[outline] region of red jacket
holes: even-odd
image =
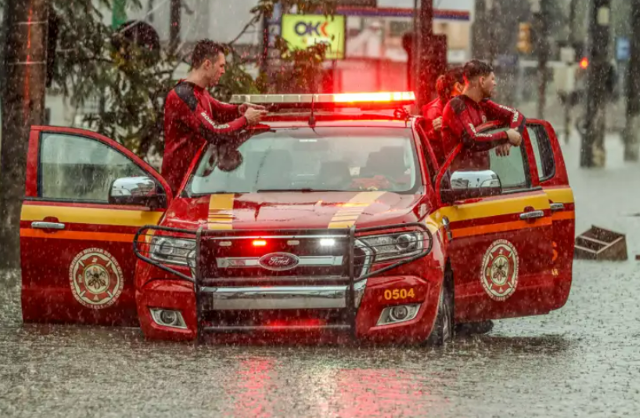
[[[247,119],[239,113],[238,106],[219,102],[210,96],[208,91],[190,82],[182,81],[168,94],[165,105],[164,131],[165,135],[165,148],[161,172],[171,187],[172,191],[176,193],[197,151],[207,142],[214,142],[227,139],[224,134],[229,134],[242,129],[247,125]]]
[[[425,120],[425,132],[429,140],[432,141],[436,140],[439,141],[441,140],[441,131],[434,130],[433,125],[433,121],[438,118],[443,116],[444,107],[445,107],[439,98],[436,99],[423,106],[422,111],[423,116]]]
[[[459,95],[449,101],[444,110],[443,117],[442,133],[444,153],[447,157],[460,141],[468,148],[476,148],[480,145],[482,149],[492,148],[497,145],[507,142],[508,137],[505,131],[490,134],[476,133],[476,127],[488,121],[501,121],[522,133],[524,129],[526,121],[523,115],[518,111],[486,99],[478,103],[465,95]]]

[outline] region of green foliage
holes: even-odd
[[[132,47],[125,50],[116,48],[113,41],[119,34],[106,23],[100,11],[112,6],[111,0],[84,1],[78,0],[51,0],[59,20],[59,29],[58,49],[54,74],[54,91],[67,97],[72,105],[81,106],[97,100],[99,104],[95,114],[85,116],[85,121],[94,129],[120,142],[143,158],[148,156],[150,149],[161,154],[163,149],[163,117],[164,99],[175,83],[174,74],[177,67],[186,57],[185,51],[172,52],[169,48],[162,49],[159,54],[151,55],[148,51]],[[281,3],[285,11],[295,6],[299,13],[320,12],[329,15],[335,12],[336,0],[259,0],[258,5],[252,9],[253,17],[242,30],[236,39],[229,44],[230,54],[227,70],[214,94],[218,98],[228,99],[231,93],[258,93],[272,90],[305,92],[314,88],[313,80],[317,80],[324,57],[325,45],[315,46],[303,51],[290,51],[283,39],[278,38],[276,44],[281,56],[281,71],[272,79],[262,72],[256,81],[245,70],[246,65],[258,61],[254,58],[242,56],[235,49],[235,42],[246,30],[262,22],[264,17],[271,17],[276,3]],[[132,0],[134,7],[140,7],[139,0]]]

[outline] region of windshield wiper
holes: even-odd
[[[310,192],[346,192],[346,190],[328,189],[322,189],[304,188],[300,188],[298,189],[261,189],[257,190],[257,193],[276,192],[301,192],[305,193]]]

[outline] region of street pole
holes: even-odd
[[[10,0],[5,5],[4,17],[5,43],[4,60],[5,74],[4,87],[2,93],[2,134],[3,142],[0,152],[0,246],[0,268],[16,269],[20,267],[20,243],[19,236],[21,207],[24,196],[26,173],[26,162],[30,129],[32,125],[43,124],[44,114],[46,71],[47,19],[48,9],[47,0]]]
[[[171,0],[170,5],[170,42],[171,50],[175,52],[180,43],[181,21],[181,13],[182,9],[181,4],[181,0]]]
[[[537,114],[539,119],[544,119],[544,110],[546,106],[546,90],[548,83],[548,76],[547,65],[549,57],[549,27],[548,23],[549,13],[548,0],[540,0],[538,13],[536,13],[538,32],[539,36],[536,45],[538,60],[538,105]]]
[[[420,16],[419,45],[419,50],[418,54],[419,60],[419,70],[417,96],[417,108],[421,109],[423,105],[429,102],[433,96],[432,87],[434,75],[434,71],[431,67],[432,58],[433,54],[431,44],[431,40],[433,36],[432,21],[433,23],[433,0],[421,0]]]
[[[627,97],[626,122],[623,133],[624,145],[624,161],[639,161],[639,146],[638,129],[640,129],[640,22],[640,0],[632,0],[631,4],[630,25],[632,29],[630,51],[630,59],[627,71],[626,93]]]
[[[589,56],[590,62],[587,73],[587,84],[586,89],[587,95],[586,132],[582,140],[582,146],[580,158],[580,166],[585,168],[598,167],[604,167],[605,163],[604,133],[605,129],[605,113],[606,81],[608,74],[608,57],[610,38],[610,28],[611,0],[592,0],[589,16]]]
[[[571,111],[573,104],[572,98],[574,89],[567,89],[564,109],[565,113],[565,130],[564,134],[565,138],[565,143],[569,144],[569,140],[571,133]],[[573,48],[575,47],[575,38],[574,34],[576,10],[578,0],[571,0],[569,7],[569,24],[568,47]],[[571,64],[567,64],[567,81],[575,79],[575,72],[573,63]],[[570,84],[574,85],[574,82]]]

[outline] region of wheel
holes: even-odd
[[[454,297],[453,274],[448,266],[443,279],[440,295],[437,314],[434,327],[427,341],[428,345],[442,345],[452,340],[454,333]]]

